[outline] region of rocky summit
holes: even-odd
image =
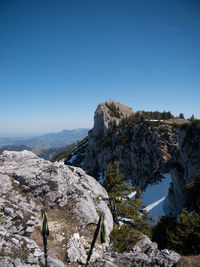
[[[0,158],[0,242],[0,266],[8,267],[44,266],[43,242],[40,233],[41,213],[41,209],[45,207],[48,217],[48,222],[50,233],[48,240],[48,266],[78,266],[86,262],[87,255],[100,213],[105,213],[105,222],[107,237],[107,242],[101,246],[99,239],[95,247],[90,262],[91,266],[172,266],[180,259],[180,255],[172,251],[166,250],[158,250],[156,243],[151,242],[147,236],[142,236],[141,240],[128,252],[120,253],[116,253],[109,245],[109,235],[113,226],[113,218],[104,200],[108,198],[107,192],[94,178],[88,175],[81,169],[77,167],[67,166],[60,162],[53,163],[37,157],[36,155],[29,151],[16,152],[4,151]]]

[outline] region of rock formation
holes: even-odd
[[[104,103],[100,103],[97,108],[94,115],[94,126],[91,132],[89,133],[93,136],[100,137],[104,135],[108,132],[109,128],[113,126],[113,124],[118,125],[120,121],[121,118],[126,116],[128,117],[135,113],[128,107],[119,103],[120,102],[112,101],[111,100]]]
[[[99,177],[104,178],[104,174],[108,164],[117,159],[120,163],[120,171],[126,175],[127,180],[132,181],[133,185],[140,185],[143,190],[149,183],[153,183],[162,178],[162,173],[171,172],[172,182],[168,196],[165,202],[165,210],[166,214],[178,215],[185,206],[185,195],[183,191],[184,185],[191,182],[197,172],[200,168],[200,156],[199,152],[200,146],[200,138],[198,133],[198,129],[191,130],[192,127],[188,121],[181,119],[174,119],[162,121],[148,120],[141,121],[128,119],[123,122],[123,119],[127,117],[133,117],[134,113],[130,108],[122,106],[117,102],[102,103],[98,106],[94,116],[94,126],[88,135],[88,142],[85,146],[85,155],[82,150],[81,161],[78,153],[73,154],[70,164],[75,164],[80,166],[90,174],[98,179]],[[113,104],[117,108],[110,108]],[[67,165],[70,161],[66,160]]]
[[[62,163],[52,163],[39,158],[30,151],[16,152],[4,151],[0,158],[0,235],[1,239],[0,244],[1,251],[0,256],[0,266],[27,266],[32,265],[37,266],[44,261],[39,231],[40,213],[41,208],[45,207],[49,216],[49,226],[51,234],[50,248],[49,253],[50,266],[65,266],[61,261],[67,257],[60,255],[60,250],[66,249],[66,240],[72,235],[77,232],[81,234],[88,232],[87,239],[91,240],[93,233],[93,228],[98,221],[100,212],[105,213],[105,223],[108,236],[112,229],[113,221],[111,213],[103,199],[108,197],[107,193],[103,187],[93,178],[86,174],[82,169],[74,167],[66,166]],[[53,258],[55,257],[61,258],[59,260]],[[39,245],[36,243],[39,239]]]

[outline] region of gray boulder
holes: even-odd
[[[65,165],[61,162],[52,163],[43,159],[37,157],[36,155],[29,151],[16,152],[8,151],[4,151],[0,158],[0,175],[5,185],[1,195],[8,195],[14,199],[17,196],[12,194],[9,190],[16,190],[12,185],[14,180],[19,182],[19,188],[26,193],[30,192],[38,199],[47,206],[52,207],[56,205],[63,206],[67,204],[68,199],[73,199],[76,203],[73,212],[77,214],[77,216],[81,218],[80,225],[90,224],[98,222],[99,214],[103,212],[105,215],[105,223],[107,230],[107,235],[111,232],[113,223],[112,216],[106,204],[102,199],[108,198],[107,192],[105,190],[94,178],[86,174],[82,169]],[[32,200],[29,204],[19,198],[18,205],[20,205],[27,208],[28,211],[38,207]],[[11,215],[11,209],[6,211]]]

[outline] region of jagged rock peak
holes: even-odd
[[[100,103],[97,108],[94,115],[94,126],[92,130],[92,135],[97,136],[101,136],[107,132],[109,128],[110,127],[114,124],[118,125],[120,121],[123,117],[128,117],[134,114],[133,110],[129,107],[122,104],[118,102],[113,100],[109,100],[104,103]]]

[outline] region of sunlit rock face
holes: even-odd
[[[118,125],[120,121],[121,118],[126,116],[128,117],[135,113],[128,107],[116,101],[111,101],[111,100],[104,103],[100,103],[97,108],[94,115],[94,126],[91,132],[90,131],[90,135],[96,137],[100,137],[106,134],[108,131],[113,125],[113,124]],[[116,108],[117,113],[112,112],[109,107],[111,107],[113,104]]]
[[[108,238],[113,226],[113,219],[110,211],[103,199],[107,199],[108,195],[104,188],[92,177],[88,175],[81,169],[77,167],[66,166],[61,162],[53,163],[37,157],[36,155],[29,151],[16,152],[8,151],[4,151],[0,158],[0,240],[0,247],[1,251],[0,260],[0,266],[12,266],[8,264],[15,262],[15,266],[30,266],[27,264],[35,264],[39,267],[44,261],[43,253],[41,249],[40,233],[38,233],[38,229],[41,219],[41,209],[45,208],[49,217],[49,225],[52,241],[58,249],[56,253],[49,242],[49,262],[50,266],[65,266],[60,260],[55,258],[59,250],[60,242],[67,243],[67,237],[78,231],[86,232],[84,238],[91,240],[92,231],[87,237],[87,228],[98,223],[100,213],[105,213],[105,225]],[[66,235],[62,233],[66,230]],[[31,237],[35,238],[32,241]]]

